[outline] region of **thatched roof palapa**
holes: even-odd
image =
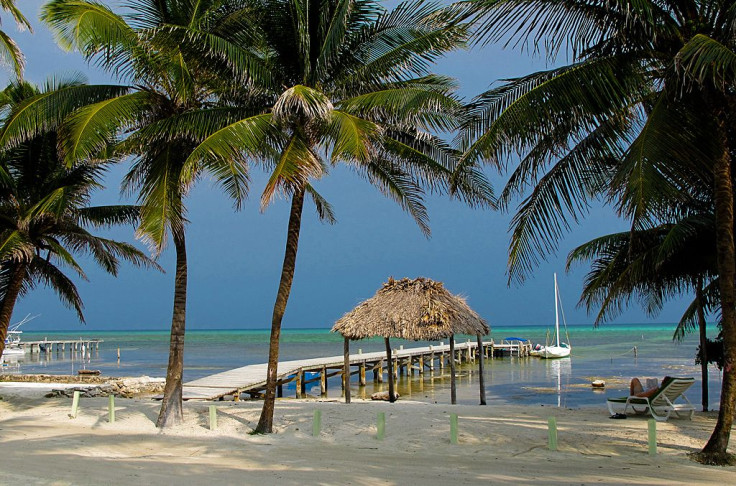
[[[452,294],[444,288],[443,283],[424,278],[395,280],[391,277],[375,295],[360,304],[337,321],[332,330],[351,340],[356,340],[378,336],[411,340],[435,341],[455,334],[486,335],[490,332],[487,322],[471,309],[463,298]]]

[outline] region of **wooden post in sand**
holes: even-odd
[[[320,377],[320,391],[322,396],[326,396],[327,394],[327,369],[324,365],[321,370]]]
[[[72,408],[71,409],[70,418],[76,418],[78,410],[80,396],[80,392],[78,391],[74,391],[73,394]]]
[[[115,407],[114,398],[115,398],[113,394],[109,394],[109,405],[108,407],[109,411],[108,422],[110,423],[114,423],[115,421]]]
[[[317,438],[320,434],[321,426],[321,410],[315,410],[314,413],[313,420],[313,424],[312,435]]]
[[[383,440],[385,436],[385,412],[379,412],[377,416],[377,440]]]
[[[650,455],[657,455],[657,450],[656,427],[656,422],[653,418],[648,421],[648,450]]]
[[[557,451],[557,432],[556,417],[548,417],[548,449],[551,451]]]
[[[450,444],[458,444],[458,415],[454,413],[450,415]]]
[[[216,430],[217,426],[217,417],[216,406],[214,405],[210,405],[209,408],[209,426],[210,430]]]

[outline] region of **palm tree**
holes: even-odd
[[[715,205],[717,257],[726,362],[718,421],[701,457],[703,461],[728,462],[727,447],[736,407],[736,256],[734,241],[732,154],[734,150],[732,129],[736,105],[733,90],[736,78],[736,32],[732,27],[736,14],[736,3],[719,0],[656,0],[604,2],[585,0],[473,0],[458,6],[463,16],[475,12],[480,40],[535,47],[543,42],[552,60],[564,49],[572,54],[572,63],[512,80],[475,98],[462,138],[467,149],[460,167],[484,160],[503,168],[509,151],[518,152],[521,157],[500,200],[508,206],[511,197],[533,187],[514,218],[509,264],[510,278],[520,280],[539,260],[557,249],[557,242],[573,222],[584,215],[590,202],[598,197],[615,204],[621,215],[630,218],[635,229],[648,229],[667,219],[668,202],[687,196],[694,179],[712,181],[711,191]]]
[[[91,193],[101,187],[100,180],[107,168],[105,164],[79,164],[69,168],[59,159],[57,150],[58,132],[50,130],[18,145],[0,152],[0,171],[3,177],[0,186],[0,355],[4,348],[9,324],[17,299],[40,283],[52,287],[66,305],[75,309],[80,320],[84,322],[82,300],[73,281],[64,273],[63,266],[72,269],[77,276],[86,279],[86,275],[74,255],[89,255],[108,273],[116,276],[121,258],[140,266],[152,264],[144,254],[129,244],[96,236],[84,228],[91,226],[97,228],[120,224],[134,224],[138,217],[139,208],[134,206],[89,206]],[[4,122],[11,118],[32,98],[44,94],[28,83],[13,83],[0,93],[0,110],[4,115]],[[63,84],[49,85],[48,90],[63,88]]]
[[[568,269],[575,263],[590,262],[591,267],[584,284],[580,303],[585,305],[589,311],[598,309],[594,325],[597,326],[616,317],[622,309],[635,298],[648,315],[654,316],[658,314],[667,300],[686,292],[694,292],[695,298],[685,311],[674,333],[673,340],[682,340],[687,332],[698,329],[700,340],[698,359],[701,365],[702,377],[702,399],[703,411],[708,411],[708,365],[706,325],[705,315],[712,307],[709,303],[717,301],[717,297],[710,294],[717,291],[715,248],[715,221],[711,211],[706,213],[695,213],[685,216],[673,223],[660,225],[648,230],[630,231],[599,237],[574,249],[568,257]]]
[[[7,64],[12,65],[17,77],[21,78],[24,65],[24,61],[22,53],[13,39],[0,29],[0,62]],[[0,9],[10,13],[14,19],[19,28],[32,30],[31,26],[29,22],[15,5],[16,0],[0,0]]]
[[[294,275],[305,195],[310,195],[322,208],[323,215],[328,207],[310,183],[326,175],[333,164],[345,163],[409,212],[425,233],[429,232],[423,199],[424,189],[441,192],[449,190],[449,178],[457,160],[451,148],[434,134],[454,129],[460,105],[453,94],[455,86],[449,78],[427,73],[431,62],[444,53],[457,47],[463,42],[467,28],[453,23],[447,13],[422,0],[402,3],[390,12],[371,0],[327,0],[319,3],[305,0],[264,0],[247,2],[243,9],[250,21],[231,36],[233,45],[247,38],[246,48],[256,45],[263,63],[251,63],[252,67],[267,66],[268,76],[246,70],[224,75],[243,83],[235,88],[248,92],[250,103],[261,102],[260,109],[212,134],[190,155],[190,160],[224,160],[243,150],[263,153],[264,137],[269,136],[276,153],[262,160],[271,173],[261,200],[265,207],[278,192],[291,198],[285,255],[272,316],[265,401],[256,432],[272,432],[281,326]],[[486,204],[491,200],[490,188],[481,174],[473,169],[461,173],[458,196],[473,204]],[[222,51],[222,57],[227,59],[233,51]],[[231,62],[226,66],[239,67],[242,63]]]
[[[135,86],[135,90],[83,108],[67,121],[65,128],[68,134],[62,147],[69,161],[96,157],[111,141],[116,142],[113,152],[116,157],[133,156],[134,162],[124,181],[124,190],[137,193],[141,206],[141,221],[137,234],[158,254],[164,249],[170,234],[176,255],[175,281],[168,367],[163,401],[157,421],[158,428],[182,422],[182,385],[187,283],[188,276],[185,233],[186,221],[185,198],[193,184],[207,171],[234,199],[237,207],[244,199],[247,187],[247,173],[240,157],[201,163],[187,159],[202,135],[220,127],[209,120],[228,118],[218,112],[216,86],[207,71],[210,60],[215,67],[218,60],[187,53],[179,44],[162,42],[155,44],[157,33],[183,30],[201,35],[229,29],[228,11],[221,8],[224,1],[148,0],[129,0],[123,13],[117,13],[97,2],[82,0],[53,0],[44,6],[42,16],[65,48],[78,50],[86,57]]]

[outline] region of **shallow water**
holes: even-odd
[[[486,360],[485,384],[488,403],[511,403],[566,407],[601,406],[606,396],[625,394],[631,376],[696,376],[696,383],[687,394],[693,403],[700,404],[700,368],[693,363],[698,339],[694,334],[681,343],[672,343],[673,325],[613,325],[597,329],[587,325],[568,327],[574,355],[569,359],[555,360],[509,357]],[[169,335],[167,331],[87,331],[81,334],[77,331],[62,333],[24,332],[22,338],[26,341],[60,338],[90,337],[103,339],[99,352],[92,351],[83,361],[79,355],[35,354],[3,367],[3,372],[74,374],[82,367],[101,370],[107,376],[165,376]],[[265,330],[188,331],[185,346],[185,381],[237,367],[267,362],[269,331]],[[324,329],[283,330],[280,358],[285,360],[342,355],[343,338]],[[416,400],[449,404],[449,375],[437,373],[400,377],[396,388],[402,396]],[[458,371],[458,402],[465,404],[478,403],[477,364],[461,366]],[[509,336],[517,336],[545,343],[547,326],[494,327],[490,337],[497,341]],[[351,343],[351,352],[381,351],[385,348],[381,338]],[[370,372],[368,386],[360,387],[354,382],[350,388],[354,396],[366,396],[386,388],[387,383],[373,384]],[[710,407],[717,406],[721,376],[713,366],[710,372]],[[328,396],[339,397],[341,393],[339,377],[333,377],[328,384]],[[601,378],[607,382],[607,390],[592,390],[590,381]],[[392,340],[392,347],[425,346],[429,344]],[[306,391],[316,395],[320,391],[318,382]],[[122,360],[116,361],[118,347]],[[468,338],[457,337],[459,343]]]

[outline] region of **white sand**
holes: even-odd
[[[611,420],[603,403],[600,408],[570,410],[547,407],[457,406],[400,401],[395,403],[356,401],[349,405],[333,401],[278,401],[275,420],[277,433],[265,436],[249,435],[259,418],[261,402],[218,402],[218,429],[208,429],[208,402],[185,402],[185,425],[162,432],[154,426],[160,403],[147,400],[116,399],[116,423],[108,423],[107,398],[82,399],[77,419],[69,419],[71,399],[42,399],[38,390],[0,387],[0,484],[133,484],[249,484],[390,485],[523,484],[721,484],[733,484],[736,468],[706,467],[688,460],[686,454],[700,449],[709,436],[715,422],[715,414],[696,414],[693,421],[673,419],[658,425],[659,456],[654,457],[647,454],[647,419],[634,415],[625,420]],[[556,416],[559,429],[559,452],[547,451],[547,417]],[[459,414],[460,444],[450,445],[449,413]],[[376,441],[376,415],[380,410],[386,413],[386,438]],[[322,410],[322,433],[312,438],[312,416],[316,409]]]

